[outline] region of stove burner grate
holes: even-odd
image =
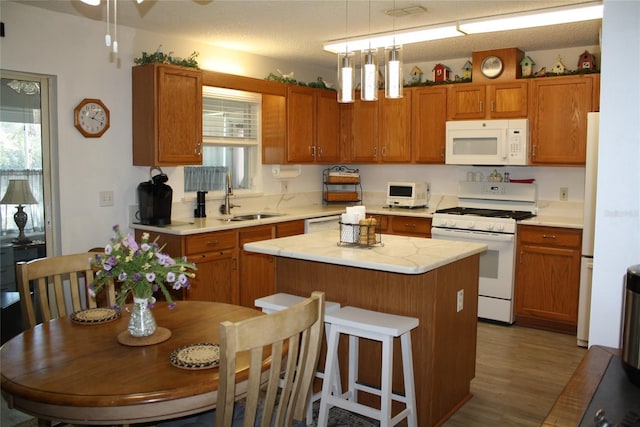
[[[505,218],[517,220],[523,220],[536,216],[533,213],[526,211],[503,210],[475,208],[454,207],[434,211],[436,212],[434,213],[456,215],[471,215],[496,218]]]

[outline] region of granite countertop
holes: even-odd
[[[421,274],[464,258],[484,252],[488,247],[484,244],[430,239],[391,235],[381,235],[381,243],[368,248],[351,245],[339,245],[340,236],[337,230],[325,231],[262,241],[244,244],[244,249],[248,251],[283,257],[390,272],[405,274]]]

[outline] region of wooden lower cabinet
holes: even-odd
[[[582,231],[577,229],[519,225],[517,235],[517,244],[515,312],[516,324],[572,334],[576,334],[578,307],[580,271],[580,256]]]
[[[206,233],[187,236],[183,238],[184,248],[184,255],[197,266],[196,277],[191,280],[191,285],[186,293],[186,299],[193,300],[214,301],[228,303],[234,303],[238,300],[235,295],[236,283],[236,269],[237,265],[236,254],[236,231],[222,231],[220,232]]]
[[[191,285],[186,293],[186,300],[214,301],[233,304],[235,302],[234,287],[236,268],[237,262],[234,249],[228,249],[219,252],[194,255],[187,258],[197,265],[196,277],[191,280]]]
[[[241,266],[238,273],[239,277],[239,304],[248,307],[254,307],[254,300],[274,293],[275,287],[275,273],[273,261],[273,256],[251,252],[248,252],[243,249],[244,244],[252,242],[271,239],[275,237],[275,231],[273,226],[269,225],[265,226],[257,226],[238,230],[239,242],[239,265]]]
[[[431,218],[423,217],[417,217],[398,215],[373,215],[377,218],[379,225],[379,232],[383,234],[401,235],[406,236],[431,238]]]
[[[247,252],[242,249],[244,243],[304,233],[304,220],[297,220],[265,225],[261,225],[214,232],[208,232],[185,236],[153,232],[151,238],[159,237],[158,244],[166,245],[164,251],[173,257],[185,256],[197,266],[196,277],[192,279],[190,288],[181,295],[174,295],[184,299],[222,302],[242,305],[248,307],[254,307],[254,299],[274,293],[275,285],[275,270],[272,256]],[[135,230],[136,238],[139,240],[143,231]]]

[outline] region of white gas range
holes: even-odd
[[[484,182],[460,182],[458,188],[458,207],[436,210],[433,216],[431,233],[433,239],[468,241],[484,243],[488,245],[488,250],[480,256],[478,317],[499,322],[510,324],[514,322],[513,304],[515,271],[515,249],[517,221],[533,217],[537,212],[537,186],[533,184]]]

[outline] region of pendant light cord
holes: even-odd
[[[114,0],[114,34],[113,49],[113,53],[118,53],[117,31],[117,0]]]
[[[107,47],[111,47],[111,42],[110,27],[110,0],[105,1],[107,5],[106,18],[106,28],[105,43]]]

